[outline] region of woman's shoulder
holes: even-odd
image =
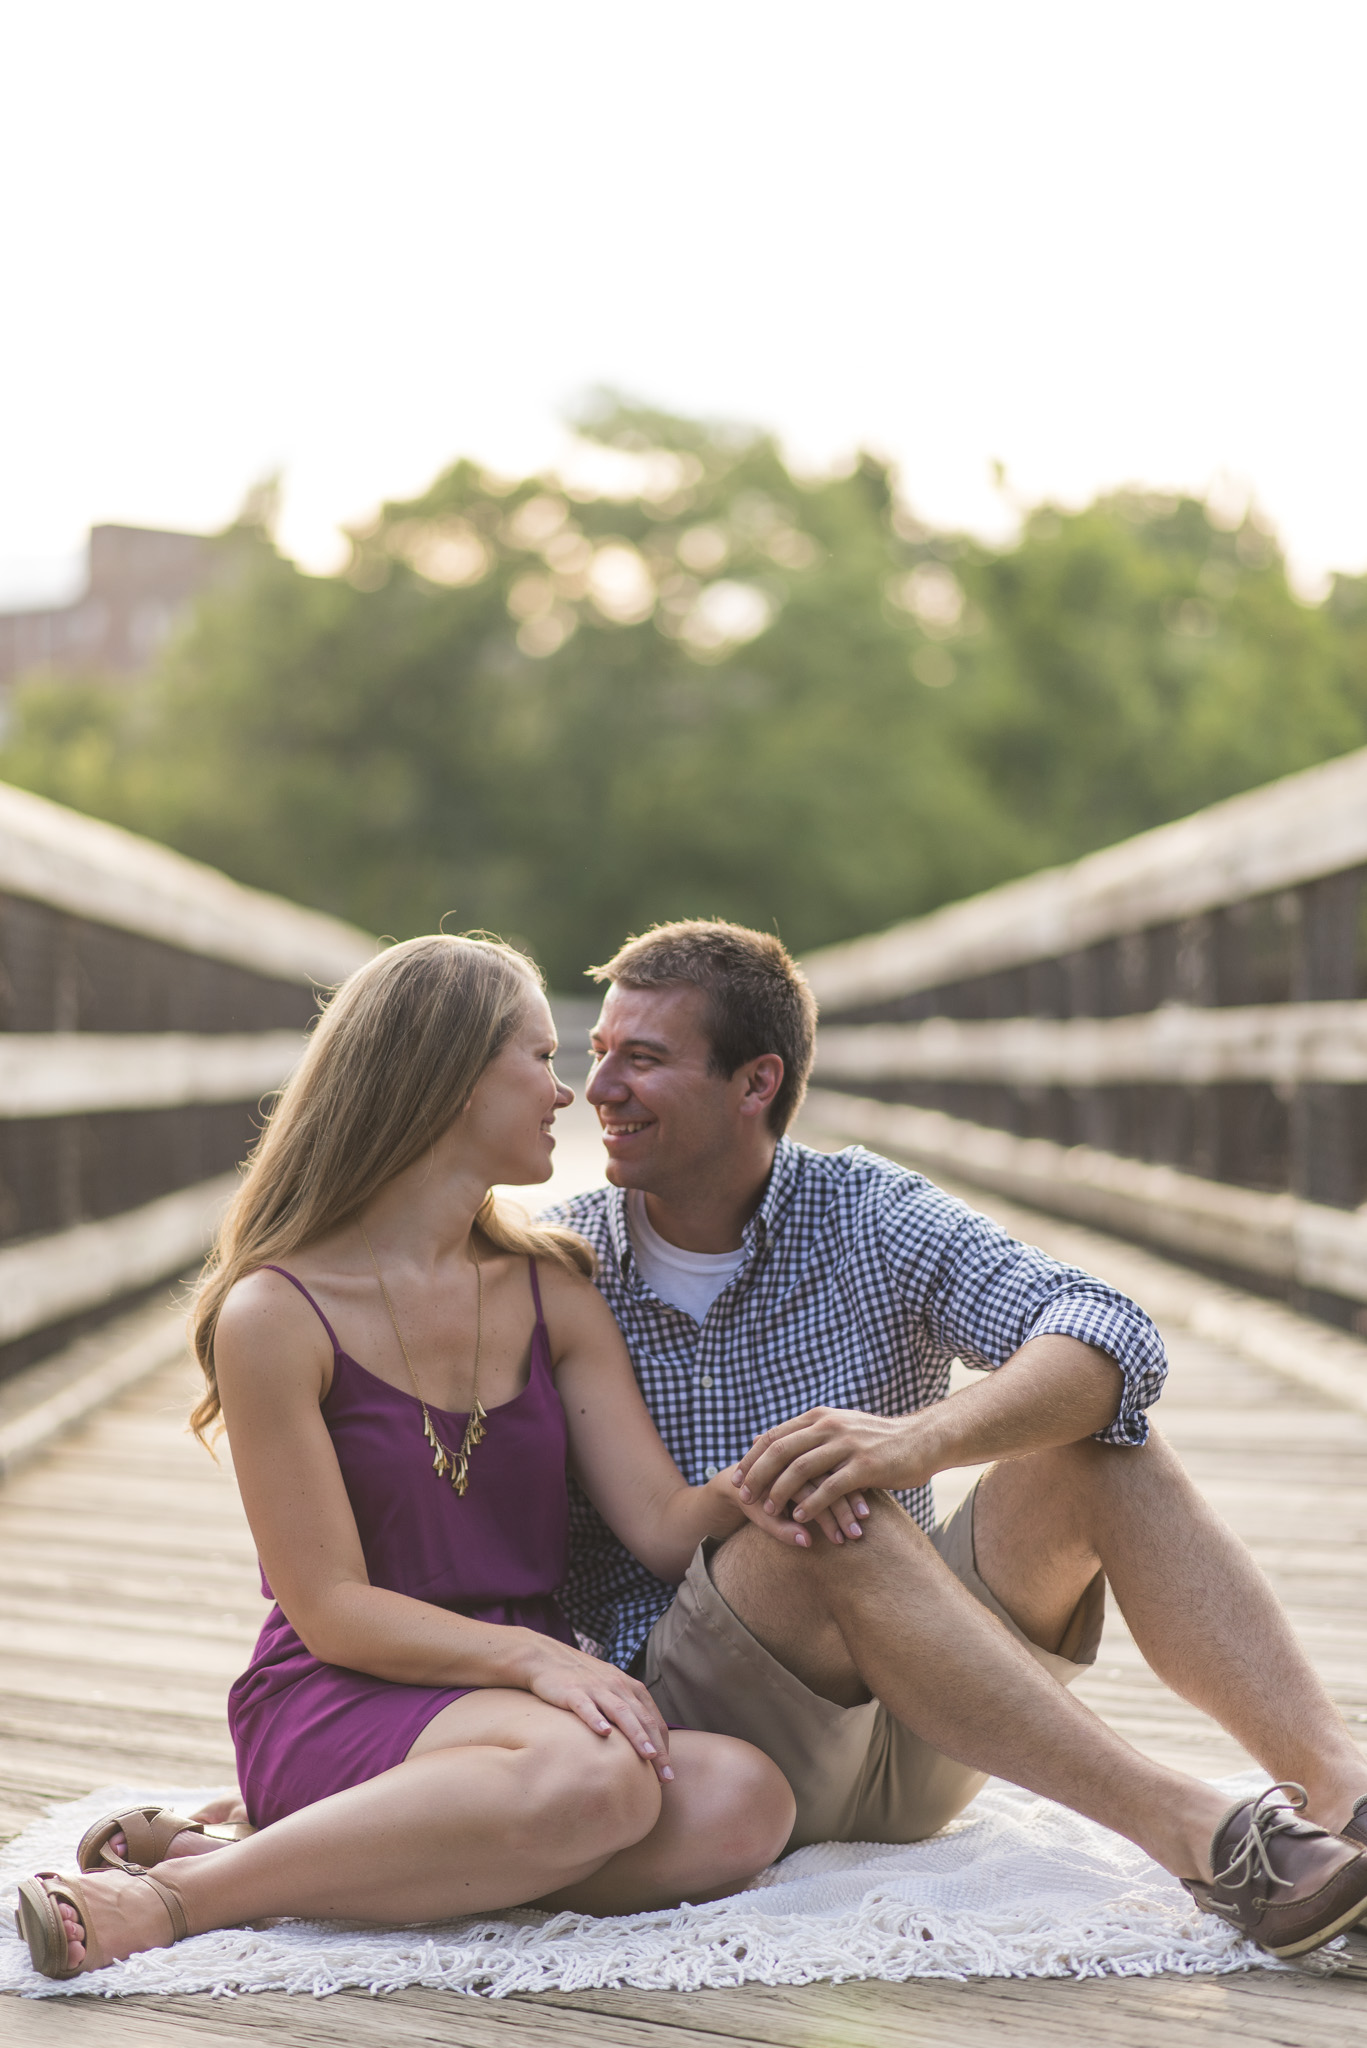
[[[557,1258],[544,1253],[530,1255],[543,1300],[546,1304],[586,1306],[596,1303],[601,1307],[606,1306],[595,1284],[588,1276],[561,1263]]]
[[[279,1268],[261,1265],[240,1277],[228,1291],[218,1317],[215,1332],[215,1351],[225,1340],[230,1353],[242,1351],[258,1355],[283,1347],[297,1354],[302,1339],[330,1356],[333,1347],[315,1302],[303,1290],[307,1283]]]
[[[556,1369],[570,1359],[599,1360],[609,1351],[622,1347],[623,1341],[611,1310],[594,1282],[585,1275],[561,1265],[556,1259],[543,1255],[535,1261],[549,1336]]]

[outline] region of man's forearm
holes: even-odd
[[[1124,1387],[1121,1369],[1101,1351],[1065,1335],[1046,1335],[1028,1341],[1012,1358],[977,1384],[909,1416],[887,1418],[858,1411],[815,1409],[763,1433],[737,1468],[734,1482],[745,1502],[761,1501],[775,1514],[791,1503],[794,1521],[808,1520],[857,1488],[909,1489],[927,1483],[939,1470],[1015,1457],[1078,1440],[1106,1428],[1117,1417]]]
[[[1080,1440],[1107,1427],[1118,1414],[1123,1392],[1122,1370],[1105,1354],[1067,1335],[1044,1335],[1030,1340],[1002,1367],[908,1419],[909,1470],[897,1483],[904,1486],[923,1483],[941,1470],[1014,1457]]]

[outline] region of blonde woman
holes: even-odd
[[[795,1811],[786,1781],[760,1752],[728,1737],[666,1730],[643,1684],[579,1649],[554,1596],[566,1568],[566,1462],[622,1541],[663,1580],[680,1581],[701,1538],[732,1532],[745,1512],[779,1541],[810,1543],[798,1526],[741,1507],[728,1474],[690,1488],[658,1439],[580,1239],[501,1212],[488,1189],[549,1177],[554,1113],[573,1098],[553,1074],[554,1025],[534,968],[497,942],[437,936],[397,945],[356,972],[328,1006],[255,1151],[196,1302],[196,1342],[208,1387],[192,1421],[202,1435],[222,1417],[273,1608],[229,1704],[243,1794],[256,1834],[219,1848],[164,1814],[112,1821],[82,1844],[80,1878],[44,1873],[21,1886],[20,1925],[39,1971],[63,1978],[194,1933],[279,1916],[411,1925],[526,1903],[608,1914],[732,1891],[782,1851]]]

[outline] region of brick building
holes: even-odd
[[[125,676],[142,673],[196,596],[222,574],[226,553],[221,540],[196,534],[105,524],[93,527],[89,536],[87,590],[65,606],[0,612],[0,692],[5,692],[24,674],[40,669]]]

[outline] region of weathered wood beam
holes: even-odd
[[[54,1117],[121,1110],[166,1108],[196,1103],[249,1102],[281,1085],[302,1055],[302,1035],[287,1030],[247,1034],[108,1034],[64,1032],[34,1034],[0,1033],[0,1118]]]
[[[1149,1164],[1086,1146],[1065,1147],[1044,1139],[1026,1139],[939,1113],[818,1088],[809,1091],[803,1114],[809,1128],[906,1159],[919,1166],[1128,1237],[1170,1247],[1187,1256],[1367,1302],[1367,1212],[1338,1210],[1284,1194],[1269,1194],[1210,1181],[1171,1167]]]
[[[1329,1085],[1349,1078],[1340,1072],[1305,1072],[1292,1105],[1290,1132],[1290,1184],[1295,1193],[1313,1201],[1352,1207],[1361,1182],[1357,1119],[1341,1087]],[[1299,891],[1299,931],[1291,994],[1295,998],[1310,998],[1307,1008],[1344,1009],[1358,992],[1358,936],[1362,890],[1359,872],[1332,875]]]
[[[920,1023],[827,1027],[819,1033],[816,1071],[820,1077],[853,1080],[983,1081],[1013,1087],[1092,1087],[1155,1081],[1200,1086],[1243,1080],[1291,1086],[1307,1083],[1367,1084],[1367,1001],[1315,1001],[1219,1009],[1173,1004],[1125,1017],[1055,1019],[1024,1017],[976,1023],[936,1016]]]
[[[225,960],[282,980],[329,985],[343,978],[376,951],[376,940],[342,921],[243,886],[212,869],[144,839],[11,786],[0,784],[0,889],[120,930],[137,932],[198,955]]]
[[[228,1173],[103,1220],[83,1223],[40,1239],[32,1239],[0,1249],[0,1343],[6,1343],[62,1320],[116,1300],[177,1273],[200,1258],[210,1242],[219,1217],[239,1183],[237,1173]]]
[[[828,1011],[871,1003],[1028,963],[1062,958],[1099,941],[1178,921],[1367,864],[1367,749],[1362,749],[1085,857],[1071,866],[1044,871],[875,935],[821,950],[803,961],[817,998]]]

